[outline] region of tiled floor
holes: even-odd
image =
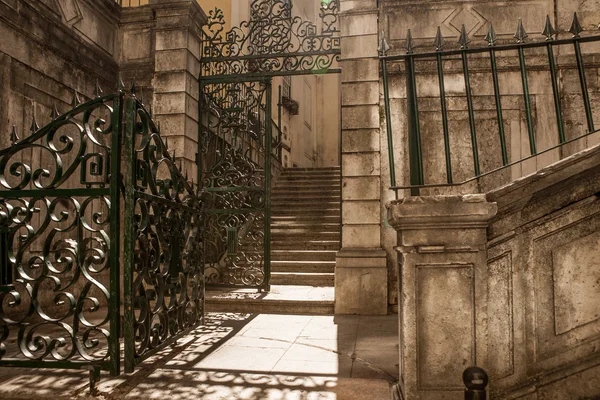
[[[289,399],[386,400],[390,398],[390,384],[398,380],[398,347],[397,316],[318,316],[230,314],[216,313],[209,316],[207,325],[199,328],[174,348],[165,349],[162,354],[145,362],[131,375],[112,380],[104,377],[99,386],[98,398],[157,399]],[[86,374],[46,371],[43,376],[29,371],[19,371],[0,369],[0,399],[21,398],[87,398]],[[55,385],[61,378],[66,384]]]

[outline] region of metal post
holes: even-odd
[[[8,232],[7,228],[3,226],[4,227],[0,227],[0,286],[5,286],[13,284],[12,270],[12,266],[9,259],[8,250]]]
[[[282,132],[281,128],[282,124],[282,87],[280,84],[278,87],[278,142],[278,151],[277,149],[278,159],[279,163],[282,164]]]
[[[395,166],[393,140],[392,124],[391,119],[390,104],[389,87],[387,67],[385,59],[381,59],[382,70],[383,78],[383,85],[385,106],[386,120],[387,135],[388,145],[388,150],[390,173],[390,179],[391,187],[396,187]]]
[[[412,56],[407,56],[406,61],[407,91],[408,119],[408,124],[409,130],[408,134],[409,150],[410,173],[411,193],[412,196],[418,196],[420,192],[419,185],[423,184],[423,175],[421,150],[420,129],[417,92],[416,85],[415,64]]]
[[[265,288],[268,292],[270,288],[271,256],[270,252],[271,212],[271,158],[272,128],[272,124],[269,123],[265,125],[265,205],[264,234],[264,253],[265,283]],[[271,115],[272,93],[271,78],[267,78],[264,83],[266,86],[266,101],[267,105],[266,110],[266,121],[271,121]]]
[[[479,367],[473,366],[464,370],[462,379],[465,386],[465,391],[464,400],[487,400],[486,388],[489,380],[486,371]]]

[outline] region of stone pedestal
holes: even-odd
[[[387,314],[387,270],[386,253],[380,249],[366,249],[362,248],[354,249],[344,248],[336,255],[335,290],[335,314]]]
[[[398,247],[401,283],[399,291],[400,307],[400,368],[405,398],[413,400],[422,399],[463,399],[462,371],[468,366],[475,365],[485,368],[487,357],[487,274],[486,229],[491,218],[497,213],[496,203],[488,203],[483,195],[456,196],[410,197],[391,203],[389,210],[389,221],[398,232]]]

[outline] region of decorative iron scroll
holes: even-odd
[[[216,8],[210,11],[202,42],[202,76],[259,76],[330,72],[335,63],[339,61],[340,49],[339,31],[337,27],[338,17],[338,0],[322,0],[319,16],[321,21],[321,28],[312,22],[304,20],[299,16],[294,16],[292,0],[253,0],[250,5],[250,20],[246,21],[226,32],[224,28],[225,23],[223,10]]]
[[[97,98],[79,106],[75,95],[74,109],[62,115],[54,108],[49,125],[39,129],[34,117],[29,137],[19,141],[15,127],[11,136],[14,145],[0,152],[0,239],[3,243],[0,249],[0,274],[3,278],[0,287],[0,365],[49,367],[80,368],[82,364],[92,364],[118,373],[118,307],[112,293],[118,293],[118,236],[118,177],[113,174],[119,163],[119,137],[122,96],[117,94]]]
[[[175,154],[169,154],[168,143],[161,138],[159,129],[153,122],[150,115],[139,100],[133,98],[134,106],[133,136],[126,139],[133,142],[132,152],[127,154],[127,162],[133,166],[133,211],[132,265],[126,262],[126,269],[131,265],[131,285],[126,285],[125,292],[126,300],[130,290],[132,308],[126,322],[126,371],[132,371],[135,365],[173,341],[202,322],[204,305],[204,280],[202,262],[202,205],[192,186],[182,171],[181,163],[176,164]]]
[[[243,82],[201,83],[201,91],[203,95],[201,105],[203,114],[207,119],[202,125],[200,152],[202,163],[201,178],[206,216],[204,232],[204,261],[207,284],[254,287],[265,287],[268,283],[268,230],[267,188],[270,184],[270,150],[266,151],[266,144],[271,142],[271,131],[268,96],[271,84],[260,81]]]

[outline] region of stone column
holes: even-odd
[[[401,283],[399,291],[400,309],[400,367],[405,398],[418,400],[463,399],[462,374],[465,368],[475,364],[486,369],[487,351],[487,228],[489,221],[497,212],[496,204],[487,202],[484,195],[410,197],[391,203],[389,210],[389,221],[398,232],[398,248]]]
[[[342,174],[343,181],[342,201],[342,248],[336,258],[335,285],[335,313],[340,314],[386,314],[388,309],[386,253],[381,249],[380,216],[381,199],[380,184],[379,95],[378,32],[378,12],[376,0],[340,0],[341,45],[342,89]]]
[[[169,149],[176,152],[176,157],[184,160],[183,165],[191,180],[196,178],[196,166],[195,162],[198,144],[198,113],[199,91],[198,79],[200,72],[200,64],[201,26],[206,23],[206,16],[195,0],[149,0],[155,15],[155,69],[153,82],[154,90],[154,98],[153,107],[155,120],[161,123],[162,136],[168,137]]]

